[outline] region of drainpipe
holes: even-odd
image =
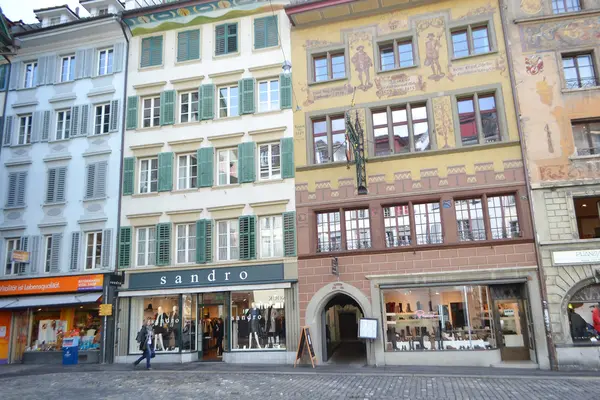
[[[532,193],[528,164],[528,160],[526,156],[526,144],[523,129],[521,123],[521,112],[520,105],[517,93],[515,74],[513,68],[512,54],[510,48],[509,38],[507,33],[510,22],[507,17],[505,10],[508,6],[505,0],[499,0],[499,7],[503,30],[504,41],[505,45],[514,107],[518,117],[517,125],[520,142],[521,154],[524,165],[525,179],[528,196]],[[531,196],[528,201],[532,222],[532,226],[535,243],[535,252],[537,268],[537,275],[539,282],[542,305],[542,310],[544,319],[545,333],[549,356],[550,366],[552,370],[558,370],[558,365],[556,351],[552,336],[548,306],[547,294],[545,285],[546,279],[542,266],[537,231],[535,223],[535,211]]]
[[[2,115],[3,121],[3,122],[0,126],[1,131],[0,133],[0,137],[2,140],[2,144],[4,140],[4,121],[6,117],[7,104],[9,88],[12,70],[12,64],[9,58],[6,54],[3,55],[4,59],[8,62],[8,75],[6,78],[6,83],[5,96]],[[3,145],[2,147],[1,142],[0,145],[0,153],[1,155]]]

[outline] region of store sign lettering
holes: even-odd
[[[600,263],[600,250],[593,250],[588,250],[559,251],[552,252],[553,261],[554,265],[577,264],[591,264]]]
[[[209,282],[216,282],[216,271],[213,269],[211,273],[209,274],[207,278]],[[190,276],[190,283],[199,283],[199,274],[194,274]],[[245,271],[241,271],[239,274],[239,280],[245,281],[248,277],[248,273]],[[177,275],[175,278],[175,284],[183,284],[183,279],[181,275]],[[230,281],[231,272],[224,272],[224,281]],[[167,284],[167,276],[161,276],[160,281],[162,286]]]

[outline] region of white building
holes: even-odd
[[[118,265],[126,271],[126,283],[120,290],[118,362],[131,362],[140,355],[135,334],[145,319],[152,318],[158,333],[156,337],[157,362],[223,359],[229,362],[293,362],[298,330],[295,194],[293,152],[293,114],[291,78],[282,68],[290,56],[290,26],[282,6],[288,2],[247,1],[227,8],[225,2],[203,1],[183,4],[172,3],[140,8],[140,2],[127,1],[123,19],[131,32],[127,88],[128,99],[124,145],[123,191]]]
[[[107,301],[104,274],[114,270],[118,221],[120,173],[126,60],[126,39],[116,14],[124,9],[117,0],[95,0],[81,3],[92,15],[88,18],[81,18],[66,6],[35,10],[39,24],[15,26],[12,33],[20,45],[12,62],[0,157],[0,259],[2,263],[0,286],[0,312],[14,311],[10,334],[27,336],[26,344],[19,339],[12,342],[10,361],[37,362],[42,356],[60,363],[61,337],[74,329],[84,331],[86,358],[91,362],[98,360],[99,334],[103,334],[97,304],[101,296]]]

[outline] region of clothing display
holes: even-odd
[[[161,312],[154,315],[154,330],[155,334],[163,334],[167,333],[167,329],[168,325],[167,323],[168,317],[166,313]]]
[[[261,314],[259,309],[257,308],[250,308],[246,314],[246,316],[249,321],[249,332],[252,333],[259,333],[260,331],[260,324]]]

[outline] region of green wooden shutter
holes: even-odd
[[[255,80],[252,78],[246,78],[238,81],[239,95],[240,102],[239,109],[241,114],[250,114],[255,112],[255,95],[254,97]]]
[[[255,49],[261,49],[267,47],[266,42],[266,20],[268,17],[264,18],[258,18],[254,20],[254,45]]]
[[[138,105],[139,101],[138,96],[129,96],[127,103],[127,112],[126,129],[128,130],[137,129],[138,119]]]
[[[135,157],[128,157],[124,158],[123,167],[123,182],[122,191],[123,195],[132,195],[134,192],[134,181],[135,161]]]
[[[214,98],[215,86],[212,84],[208,84],[200,86],[201,100],[201,120],[209,120],[214,118]]]
[[[143,38],[141,44],[141,52],[140,67],[143,68],[150,66],[150,58],[152,43],[152,38],[148,37],[147,38]]]
[[[178,32],[177,53],[177,61],[180,62],[189,60],[189,31]]]
[[[226,24],[215,26],[215,55],[221,55],[226,54],[226,34],[227,28]]]
[[[276,16],[270,16],[266,18],[266,47],[273,47],[279,44],[278,21]]]
[[[249,183],[255,181],[255,142],[245,142],[238,145],[238,175],[240,183]]]
[[[161,36],[151,37],[150,56],[150,66],[158,66],[162,65],[162,53],[163,37]]]
[[[196,223],[196,262],[200,264],[212,262],[212,220],[203,219],[205,220],[198,220]]]
[[[156,266],[165,266],[170,264],[171,223],[160,223],[156,225]]]
[[[294,257],[297,255],[296,238],[296,211],[283,213],[283,235],[284,257]]]
[[[292,81],[291,74],[280,74],[280,109],[288,109],[292,108]]]
[[[197,151],[198,175],[199,173],[198,179],[197,179],[199,187],[212,187],[213,185],[214,170],[213,166],[214,162],[214,147],[206,147],[198,150]]]
[[[289,178],[293,178],[295,174],[294,155],[294,147],[293,138],[283,138],[280,140],[281,164],[281,175],[283,179]]]
[[[173,152],[164,152],[158,154],[158,192],[172,191],[173,172],[172,174]]]
[[[160,125],[169,125],[174,124],[175,120],[175,90],[170,90],[161,92],[160,97],[161,106],[160,117]]]
[[[250,260],[256,258],[256,217],[252,215],[250,216],[243,216],[239,217],[239,256],[240,260]]]
[[[121,227],[119,232],[118,265],[119,268],[127,268],[131,266],[131,257],[132,235],[132,227]]]
[[[200,59],[200,30],[193,30],[188,32],[188,60],[195,60]]]

